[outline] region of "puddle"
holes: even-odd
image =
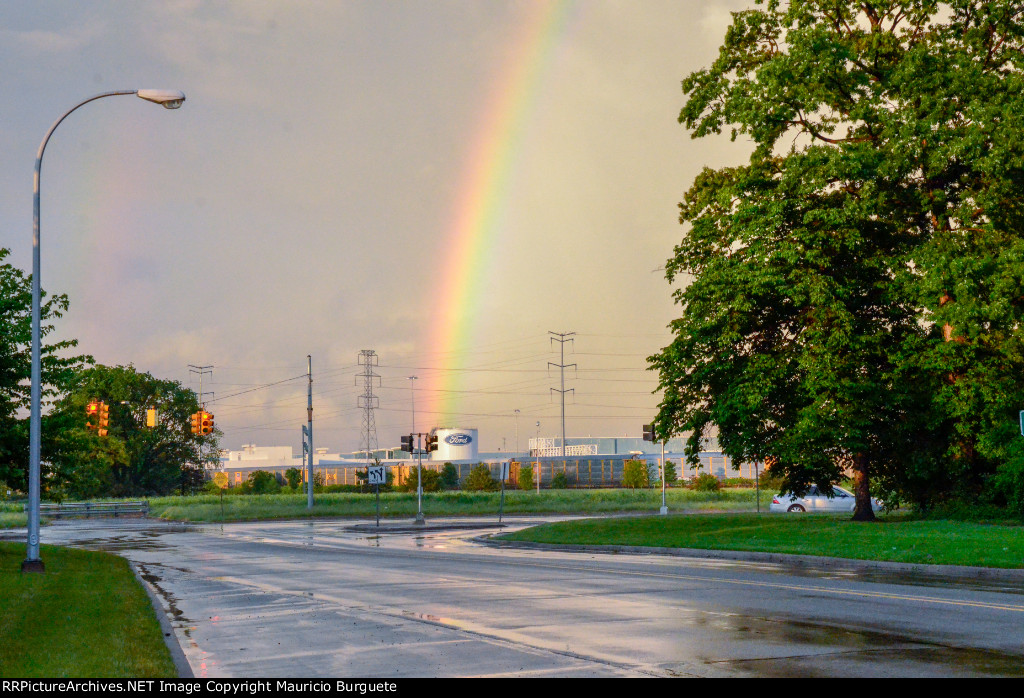
[[[177,598],[160,585],[161,578],[153,574],[149,570],[149,566],[140,563],[138,566],[141,578],[152,586],[155,591],[164,601],[171,615],[171,620],[176,623],[191,623],[190,619],[186,617],[177,605]],[[186,629],[186,635],[189,635],[188,629]]]
[[[704,664],[733,670],[740,674],[771,678],[834,678],[838,676],[881,677],[945,676],[958,677],[1024,676],[1024,656],[974,648],[957,647],[877,630],[834,627],[803,622],[785,621],[728,614],[716,615],[696,619],[694,624],[733,634],[735,639],[726,643],[750,641],[766,645],[771,655],[742,659],[722,659],[711,656],[698,657]]]

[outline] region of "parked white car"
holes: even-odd
[[[855,508],[855,498],[853,494],[839,487],[833,486],[834,497],[828,497],[815,485],[810,487],[804,497],[797,497],[789,493],[783,493],[774,496],[769,507],[769,512],[791,512],[795,513],[808,512],[852,512]],[[872,509],[877,512],[883,508],[882,501],[872,498]]]

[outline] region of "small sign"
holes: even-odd
[[[500,477],[501,481],[506,481],[509,479],[510,471],[510,462],[502,462],[501,465],[501,473]]]
[[[382,465],[378,466],[372,466],[368,467],[368,484],[373,485],[381,485],[386,484],[385,466]]]

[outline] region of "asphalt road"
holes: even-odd
[[[810,677],[903,676],[1024,676],[1024,590],[1015,584],[969,584],[883,574],[841,573],[764,564],[669,557],[494,549],[471,540],[489,530],[432,530],[383,534],[357,530],[350,521],[327,521],[187,525],[125,519],[56,522],[43,530],[43,543],[67,544],[116,552],[135,562],[161,599],[196,677],[617,676],[789,676]]]

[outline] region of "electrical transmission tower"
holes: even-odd
[[[561,363],[557,364],[551,362],[547,362],[549,367],[553,366],[561,368],[561,389],[550,388],[550,390],[561,394],[561,413],[562,435],[561,454],[564,460],[566,454],[565,406],[565,394],[568,392],[574,392],[574,389],[565,390],[565,368],[571,367],[576,368],[576,364],[564,364],[564,345],[568,342],[575,342],[572,338],[575,332],[563,333],[558,333],[549,331],[549,335],[553,335],[550,339],[551,342],[558,341],[561,346]]]
[[[367,465],[369,465],[373,452],[378,446],[374,415],[374,411],[379,405],[379,398],[373,392],[375,385],[380,385],[380,376],[374,372],[374,367],[378,365],[378,356],[374,350],[362,350],[359,355],[358,360],[359,365],[363,367],[363,372],[357,375],[357,381],[362,377],[364,393],[357,397],[357,405],[364,410],[362,422],[363,438],[366,449],[367,459]]]

